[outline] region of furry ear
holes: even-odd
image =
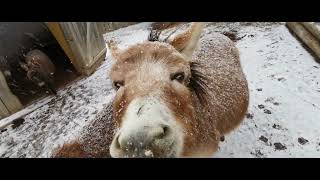
[[[110,51],[112,58],[112,59],[116,61],[120,59],[120,55],[121,53],[120,48],[119,50],[116,44],[113,40],[109,40],[108,42],[107,40],[108,50]]]
[[[191,57],[194,50],[200,38],[201,33],[205,23],[201,22],[193,22],[186,32],[179,34],[170,42],[170,44],[187,57]]]

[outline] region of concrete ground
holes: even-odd
[[[226,157],[254,157],[320,157],[320,65],[314,59],[289,32],[283,23],[208,23],[204,33],[218,32],[226,34],[235,41],[240,51],[241,62],[249,84],[250,94],[250,104],[246,118],[239,128],[226,136],[225,141],[221,142],[219,150],[213,157],[217,158]],[[78,137],[82,128],[92,121],[97,113],[106,105],[111,102],[114,95],[107,73],[110,67],[110,57],[107,53],[106,60],[95,73],[59,91],[57,97],[48,97],[23,110],[31,112],[12,125],[0,131],[0,157],[49,157],[54,149],[66,142]],[[141,23],[106,34],[105,39],[112,38],[120,43],[120,49],[146,39],[148,35],[148,27],[151,23]],[[15,119],[16,114],[0,121],[0,125]]]

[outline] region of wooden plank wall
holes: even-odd
[[[58,22],[48,22],[47,24],[49,28],[63,48],[70,59],[79,73],[86,75],[91,74],[99,65],[105,57],[106,49],[105,43],[103,38],[103,34],[135,23],[137,22]]]
[[[92,74],[105,57],[106,49],[105,43],[103,38],[103,34],[124,27],[137,23],[135,22],[47,22],[47,25],[52,33],[58,41],[72,62],[79,73],[86,75]]]

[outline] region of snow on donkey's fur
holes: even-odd
[[[66,144],[55,152],[54,157],[190,157],[210,157],[216,151],[221,137],[235,128],[241,123],[247,110],[249,95],[247,82],[241,67],[238,51],[233,42],[224,35],[213,33],[200,37],[204,23],[192,23],[186,31],[176,36],[169,43],[159,42],[145,42],[134,45],[124,50],[118,49],[115,43],[109,41],[108,45],[114,60],[110,75],[112,81],[117,92],[113,104],[105,108],[113,116],[98,115],[97,120],[89,126],[86,135],[80,140]]]

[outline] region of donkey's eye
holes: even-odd
[[[183,81],[185,77],[184,72],[179,72],[177,73],[176,73],[172,75],[171,74],[171,78],[172,82],[174,80],[180,81],[178,82],[183,82]]]
[[[114,86],[117,91],[122,85],[123,87],[124,83],[123,81],[122,81],[117,81],[113,83]]]

